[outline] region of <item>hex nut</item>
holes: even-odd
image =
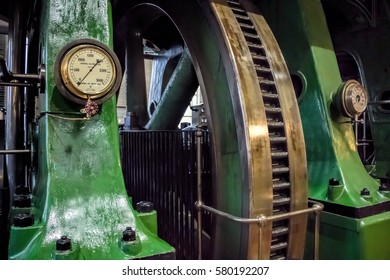
[[[127,228],[123,231],[122,240],[126,242],[136,241],[136,232],[130,227],[125,227]]]
[[[22,213],[17,215],[14,217],[14,226],[17,227],[23,227],[21,228],[32,226],[34,223],[34,216],[26,213]]]
[[[66,236],[63,236],[59,239],[57,239],[56,244],[56,250],[61,252],[71,250],[72,246],[71,239]]]
[[[149,213],[153,211],[154,210],[154,206],[152,202],[146,201],[141,201],[136,204],[136,210],[140,213]]]

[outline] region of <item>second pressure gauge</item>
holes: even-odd
[[[367,93],[365,89],[358,81],[354,80],[348,80],[340,86],[336,98],[337,98],[336,103],[339,105],[337,106],[343,115],[347,117],[353,118],[359,115],[366,109],[368,101]]]
[[[90,39],[81,39],[73,42],[65,46],[61,51],[57,58],[55,66],[55,73],[56,83],[61,93],[67,98],[79,104],[84,104],[88,98],[99,104],[103,102],[116,93],[119,88],[121,81],[121,68],[118,60],[114,52],[110,50],[107,46],[98,41]]]

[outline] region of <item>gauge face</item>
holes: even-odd
[[[343,92],[343,105],[345,112],[348,116],[352,117],[356,115],[359,115],[366,109],[368,100],[367,99],[367,95],[366,91],[357,81],[351,80],[346,83]]]
[[[61,75],[65,85],[73,93],[81,97],[88,96],[95,98],[105,94],[111,87],[115,80],[115,68],[114,63],[110,56],[103,50],[96,46],[81,45],[67,53],[64,58],[64,61],[61,68]]]
[[[69,45],[65,46],[57,59],[56,66],[56,82],[62,94],[73,101],[82,104],[89,98],[100,102],[107,97],[111,97],[116,91],[120,84],[120,79],[117,77],[120,67],[118,60],[113,52],[105,45],[97,41],[90,39],[85,39],[73,42]]]

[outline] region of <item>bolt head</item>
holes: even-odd
[[[28,186],[24,185],[18,185],[15,189],[15,194],[18,195],[26,195],[30,194],[30,190],[29,190]]]
[[[390,191],[390,184],[388,183],[382,183],[379,187],[379,191],[383,192]]]
[[[136,204],[136,210],[140,213],[149,213],[153,211],[154,210],[154,206],[152,202],[146,201],[141,201]]]
[[[72,247],[71,239],[66,236],[63,236],[59,239],[57,239],[56,244],[56,250],[59,251],[66,251],[71,249]]]
[[[335,178],[331,178],[330,180],[329,178],[329,186],[336,186],[340,185],[340,184],[339,180]]]
[[[31,207],[31,197],[30,197],[26,195],[18,195],[14,197],[14,206],[18,208],[26,208]]]
[[[28,227],[33,225],[34,223],[34,216],[26,213],[22,213],[17,215],[14,217],[14,226],[17,227]]]
[[[128,242],[135,241],[136,239],[136,232],[130,227],[128,227],[123,231],[122,240]]]
[[[369,196],[370,195],[370,191],[366,188],[363,188],[360,193],[361,196]]]

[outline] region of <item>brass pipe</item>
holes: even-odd
[[[320,209],[316,209],[318,210],[314,212],[315,222],[314,239],[314,259],[317,260],[319,259],[319,238],[320,232],[319,234],[320,228],[320,216],[322,209],[322,208]]]

